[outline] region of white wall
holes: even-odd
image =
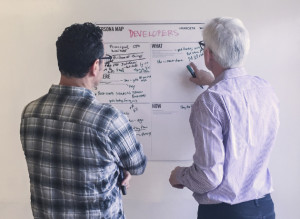
[[[19,138],[19,131],[20,115],[25,104],[47,92],[51,84],[59,82],[59,74],[56,60],[55,41],[65,27],[77,22],[81,23],[86,21],[107,23],[120,22],[169,22],[192,21],[201,22],[217,16],[227,16],[238,17],[243,20],[250,33],[251,39],[251,49],[246,64],[249,73],[261,76],[270,82],[274,87],[281,101],[281,126],[270,166],[273,177],[275,191],[273,195],[277,213],[279,219],[291,219],[300,218],[298,207],[300,200],[300,191],[299,187],[300,175],[300,147],[298,129],[300,123],[299,84],[300,78],[299,74],[300,62],[298,53],[300,49],[300,0],[258,0],[246,1],[230,0],[226,1],[178,0],[125,0],[50,0],[0,0],[0,41],[1,93],[0,124],[1,128],[0,135],[1,142],[0,163],[0,218],[9,219],[21,218],[26,219],[32,218],[29,201],[29,182],[26,165]],[[196,218],[197,205],[188,189],[176,190],[170,187],[168,183],[169,172],[177,165],[189,165],[191,162],[149,162],[146,172],[143,176],[133,178],[131,187],[124,201],[127,218],[164,219],[172,218],[177,219]]]

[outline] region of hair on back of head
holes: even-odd
[[[62,74],[68,77],[72,77],[81,78],[85,76],[96,59],[101,58],[104,54],[104,48],[102,39],[103,33],[101,29],[97,26],[88,22],[83,24],[74,24],[66,28],[63,32],[61,36],[59,36],[56,42],[57,54],[58,66],[61,73]]]
[[[207,47],[212,51],[213,55],[218,63],[224,68],[231,68],[238,67],[242,65],[245,57],[249,50],[250,45],[249,34],[247,30],[239,19],[235,18],[223,17],[221,18],[215,18],[210,21],[205,27],[203,31],[203,39]]]

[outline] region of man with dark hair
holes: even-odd
[[[91,90],[98,85],[102,78],[104,67],[104,60],[111,60],[110,56],[104,56],[104,48],[102,40],[102,30],[94,24],[85,23],[83,24],[75,24],[65,29],[63,33],[56,42],[58,64],[61,76],[59,85],[52,85],[49,93],[28,104],[23,111],[20,131],[22,145],[26,158],[30,180],[31,204],[34,218],[125,218],[123,210],[120,190],[118,182],[118,177],[120,173],[120,168],[124,169],[125,178],[121,183],[128,188],[131,175],[138,175],[144,172],[146,165],[146,158],[143,152],[141,144],[137,141],[135,134],[127,118],[119,111],[111,105],[101,103],[97,101],[94,94]]]

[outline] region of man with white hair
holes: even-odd
[[[197,69],[194,63],[190,63],[196,74],[196,78],[190,78],[193,82],[199,85],[209,85],[208,89],[199,96],[193,105],[190,117],[190,123],[194,138],[196,150],[193,159],[193,164],[189,167],[176,167],[172,172],[169,180],[171,185],[176,188],[187,188],[194,192],[194,197],[199,204],[198,211],[198,219],[235,219],[266,218],[271,219],[275,218],[274,205],[270,194],[273,190],[271,178],[268,168],[271,150],[273,148],[279,125],[279,102],[271,86],[263,79],[248,75],[243,67],[243,62],[250,45],[248,32],[241,21],[235,18],[214,18],[206,25],[203,31],[204,59],[206,66],[213,74]]]

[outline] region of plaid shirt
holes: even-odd
[[[34,218],[107,218],[125,218],[123,211],[120,189],[118,185],[119,165],[134,175],[142,174],[146,166],[146,159],[140,144],[136,139],[135,134],[126,117],[111,105],[98,103],[92,91],[84,88],[52,85],[48,94],[28,104],[23,111],[20,131],[22,144],[26,159],[30,178],[31,204]]]

